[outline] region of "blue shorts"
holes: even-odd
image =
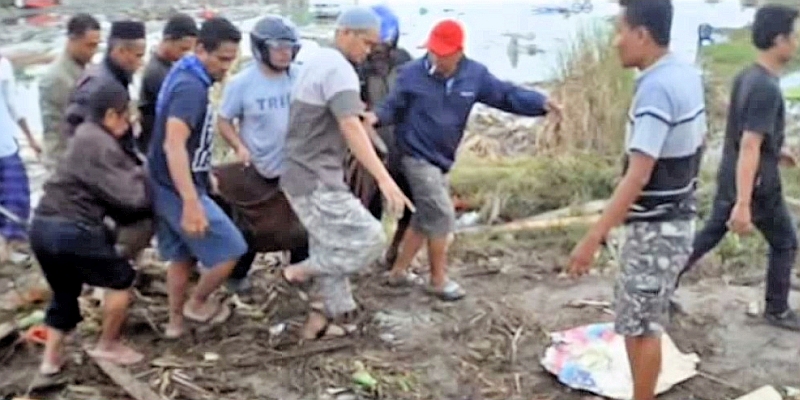
[[[197,260],[206,268],[212,268],[225,261],[234,261],[247,252],[247,246],[244,237],[228,216],[224,212],[206,193],[200,192],[199,198],[208,220],[208,230],[203,237],[192,237],[186,234],[181,227],[181,219],[183,207],[183,201],[175,190],[156,183],[151,182],[154,198],[154,208],[157,219],[156,232],[159,252],[162,259],[174,262]]]

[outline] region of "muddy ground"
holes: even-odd
[[[545,333],[612,318],[601,309],[566,307],[573,300],[611,300],[613,266],[602,267],[595,275],[575,282],[558,276],[573,237],[555,231],[538,237],[506,236],[494,241],[458,237],[452,257],[452,273],[470,292],[462,302],[447,305],[429,298],[420,291],[383,288],[377,266],[357,279],[357,298],[364,309],[360,332],[352,338],[300,343],[294,334],[302,321],[303,303],[280,290],[269,263],[261,262],[253,273],[254,292],[240,300],[251,307],[237,306],[235,316],[223,326],[197,329],[180,341],[166,341],[156,332],[167,319],[165,291],[157,262],[146,267],[139,287],[141,292],[126,328],[133,344],[147,354],[147,362],[129,369],[132,374],[164,394],[193,399],[203,398],[203,394],[178,383],[182,378],[203,389],[208,398],[233,399],[492,399],[579,400],[591,395],[568,390],[543,370],[538,361],[549,341]],[[723,273],[712,258],[680,289],[679,296],[688,314],[677,317],[670,332],[680,350],[699,354],[701,374],[661,397],[668,400],[689,399],[717,400],[732,399],[763,385],[798,386],[800,366],[800,335],[776,330],[745,314],[749,304],[762,298],[761,274],[758,268]],[[71,348],[71,361],[59,387],[49,392],[33,392],[36,399],[127,399],[80,350],[76,342]],[[0,397],[25,393],[32,381],[42,347],[28,344],[12,351],[0,349]],[[361,362],[379,382],[377,392],[352,391],[331,395],[337,389],[355,389],[351,376],[356,362]],[[85,320],[80,341],[90,342],[100,316],[88,295],[84,301]],[[36,274],[33,266],[26,274]]]

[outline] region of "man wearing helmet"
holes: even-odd
[[[251,163],[245,166],[245,176],[266,179],[277,187],[279,178],[283,171],[284,145],[288,124],[291,89],[295,74],[294,69],[290,67],[300,48],[299,36],[293,23],[282,16],[270,15],[259,20],[250,34],[253,63],[234,76],[226,86],[219,114],[220,133],[228,140],[241,141],[250,154]],[[229,281],[230,288],[238,291],[247,288],[245,279],[256,254],[251,242],[250,250],[239,261]],[[292,252],[292,263],[302,261],[306,257],[304,249]],[[234,122],[238,122],[238,135]]]

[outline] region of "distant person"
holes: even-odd
[[[570,257],[569,272],[574,276],[584,275],[590,269],[601,243],[615,225],[624,224],[625,236],[619,258],[619,272],[615,289],[615,331],[624,338],[633,379],[632,400],[655,400],[656,386],[662,366],[661,337],[669,321],[669,300],[679,273],[691,253],[695,221],[697,215],[695,194],[707,124],[702,78],[699,70],[670,52],[669,48],[673,14],[673,6],[670,0],[623,0],[616,24],[615,44],[623,67],[638,69],[641,73],[638,77],[631,107],[626,143],[624,174],[601,217],[574,249]]]
[[[146,155],[152,133],[155,116],[155,106],[160,88],[173,63],[194,49],[199,31],[195,20],[188,15],[179,13],[170,17],[163,29],[161,41],[144,69],[139,98],[139,107],[141,118],[141,133],[137,139],[137,143],[141,152]]]
[[[435,25],[426,44],[427,55],[405,65],[398,74],[396,84],[390,95],[378,107],[376,113],[367,114],[367,120],[379,126],[394,125],[397,143],[401,156],[402,173],[408,183],[417,208],[403,237],[398,255],[389,274],[389,285],[420,284],[420,278],[409,270],[412,261],[426,241],[430,260],[431,274],[428,292],[445,301],[459,300],[466,295],[465,289],[447,276],[448,237],[455,229],[455,211],[449,190],[448,174],[453,165],[471,109],[475,103],[482,103],[512,113],[529,116],[560,115],[560,107],[540,92],[525,89],[500,80],[490,73],[486,67],[464,55],[464,30],[458,21],[447,19]]]
[[[245,176],[266,180],[277,185],[284,168],[285,141],[288,129],[291,90],[297,74],[297,68],[291,65],[300,49],[300,39],[296,28],[292,22],[282,16],[270,15],[259,20],[251,31],[251,46],[254,62],[233,77],[226,85],[219,113],[220,134],[248,154],[244,157],[251,161],[245,168],[253,171]],[[246,278],[256,255],[252,240],[248,239],[250,249],[239,261],[230,278],[230,288],[236,292],[248,289]],[[307,248],[291,250],[290,263],[294,264],[307,258]],[[245,238],[249,237],[249,232],[245,232]]]
[[[62,125],[70,94],[77,81],[83,73],[86,65],[90,63],[101,41],[101,29],[100,24],[93,16],[86,14],[77,14],[67,21],[67,43],[62,53],[48,68],[46,72],[39,81],[39,98],[42,115],[44,146],[44,163],[46,168],[51,169],[56,166],[56,160],[66,148],[66,138],[62,133]]]
[[[76,84],[74,89],[69,98],[68,105],[64,114],[64,123],[62,127],[62,133],[68,139],[73,135],[76,128],[86,120],[87,108],[90,99],[100,91],[121,88],[127,89],[132,82],[133,76],[142,66],[146,48],[146,35],[144,23],[136,21],[117,21],[112,24],[108,40],[107,52],[101,64],[87,68]],[[129,152],[135,155],[132,132],[123,139]]]
[[[208,99],[210,87],[216,82],[224,78],[238,54],[241,32],[225,18],[210,18],[202,24],[194,54],[189,55],[176,62],[162,84],[156,106],[156,117],[148,161],[157,224],[156,231],[160,256],[169,263],[167,275],[168,295],[170,311],[165,337],[177,338],[185,332],[185,319],[203,323],[217,323],[225,321],[232,313],[227,306],[211,296],[229,277],[237,261],[247,250],[247,245],[241,233],[219,206],[209,197],[212,145],[215,132],[213,109]],[[188,279],[197,261],[204,269],[201,277],[187,301]]]
[[[280,180],[281,186],[297,216],[309,234],[309,259],[282,270],[284,280],[292,284],[314,281],[316,289],[302,336],[308,340],[326,336],[338,336],[352,333],[357,306],[351,292],[349,276],[366,267],[379,258],[385,238],[382,226],[350,191],[345,182],[344,161],[347,147],[376,180],[393,214],[399,216],[405,207],[414,207],[393,180],[376,153],[359,117],[364,110],[358,77],[353,65],[362,62],[379,41],[380,19],[371,9],[363,7],[353,7],[342,12],[336,22],[334,48],[319,48],[304,64],[293,90],[288,132],[286,139],[285,168]]]
[[[150,213],[151,205],[147,194],[145,170],[126,154],[119,141],[129,130],[129,101],[126,89],[117,85],[111,85],[92,96],[86,106],[86,119],[77,129],[55,171],[44,186],[44,194],[35,212],[31,227],[31,247],[53,292],[53,296],[44,319],[48,329],[45,351],[39,372],[44,375],[54,375],[61,371],[63,363],[63,343],[65,335],[72,331],[82,319],[78,300],[84,284],[107,289],[103,301],[103,328],[96,347],[90,351],[91,355],[121,365],[140,363],[144,356],[121,342],[120,334],[131,299],[131,290],[136,274],[130,262],[116,251],[115,244],[104,223],[104,218]]]
[[[19,154],[20,148],[15,137],[16,130],[21,129],[25,135],[29,144],[38,157],[41,153],[41,149],[28,126],[26,120],[18,110],[14,72],[11,63],[7,57],[0,55],[0,205],[24,221],[29,220],[30,210],[30,190],[29,181],[24,164]],[[0,214],[0,263],[6,260],[12,250],[21,250],[27,240],[27,235],[25,227]]]
[[[791,286],[791,279],[798,245],[795,226],[784,199],[779,168],[782,158],[792,158],[782,151],[785,137],[785,105],[779,81],[780,74],[795,55],[798,47],[795,28],[799,13],[796,9],[778,5],[764,5],[756,13],[752,27],[752,40],[759,53],[754,64],[744,69],[734,80],[730,99],[723,154],[717,178],[717,191],[710,216],[703,228],[694,241],[693,250],[682,273],[691,268],[697,261],[714,248],[729,230],[739,234],[749,234],[755,226],[768,242],[770,249],[768,257],[765,321],[777,327],[800,332],[800,318],[790,307],[788,300]]]
[[[399,17],[386,5],[375,5],[370,8],[381,18],[380,43],[370,53],[364,63],[360,64],[357,69],[361,83],[361,97],[370,111],[384,100],[394,86],[400,67],[413,59],[406,50],[398,47],[400,32]],[[358,194],[364,204],[370,211],[374,217],[381,220],[383,212],[383,200],[374,180],[364,168],[358,164],[352,153],[348,153],[347,159],[348,171],[348,181],[353,191]],[[377,129],[377,134],[386,146],[385,162],[390,173],[406,195],[410,196],[408,184],[402,174],[400,162],[401,155],[397,147],[393,126],[383,126]],[[407,208],[398,224],[384,261],[389,267],[395,261],[399,244],[411,218],[411,213]]]
[[[85,121],[88,113],[87,106],[92,98],[103,91],[124,89],[127,93],[135,73],[141,68],[146,49],[146,36],[145,27],[142,22],[126,20],[112,23],[108,40],[107,53],[101,63],[87,68],[77,82],[69,98],[68,106],[64,112],[61,135],[68,140],[72,137],[76,128]],[[116,228],[120,247],[130,258],[135,258],[141,250],[149,246],[153,231],[151,218],[134,221],[124,219],[125,224]],[[132,128],[128,131],[120,140],[128,155],[139,164],[144,163],[144,157],[135,144]]]

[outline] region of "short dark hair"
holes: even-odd
[[[767,50],[773,47],[776,37],[783,35],[791,35],[794,31],[794,23],[800,13],[795,9],[787,6],[779,5],[765,5],[758,9],[755,15],[752,27],[752,42],[759,50]]]
[[[84,36],[89,31],[100,31],[101,27],[99,21],[91,15],[84,13],[79,13],[70,18],[67,23],[67,33],[70,38],[79,38]]]
[[[205,21],[200,29],[199,34],[198,41],[207,52],[212,52],[218,49],[223,42],[233,42],[238,44],[242,40],[242,35],[238,28],[227,19],[220,17],[215,17]]]
[[[179,40],[185,37],[197,37],[199,33],[199,30],[195,21],[191,16],[181,13],[177,13],[170,17],[164,27],[162,33],[163,39],[168,40]]]
[[[128,110],[129,98],[127,90],[120,85],[108,85],[90,98],[88,102],[89,120],[96,122],[102,122],[108,110],[113,110],[118,113],[122,113]]]
[[[662,47],[668,47],[670,43],[671,30],[674,10],[671,0],[619,0],[620,6],[625,7],[624,16],[628,25],[632,27],[644,27],[649,32],[656,44]]]

